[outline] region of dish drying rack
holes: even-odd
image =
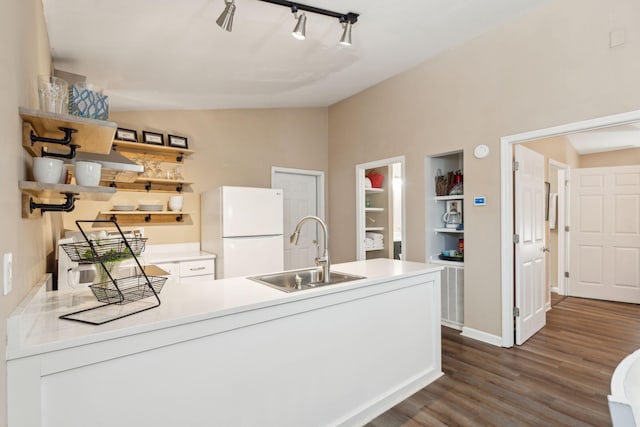
[[[145,272],[137,257],[143,252],[147,238],[137,237],[127,238],[115,220],[79,220],[75,222],[85,241],[65,244],[61,245],[72,261],[82,264],[94,264],[105,273],[108,280],[88,286],[98,301],[103,304],[59,316],[62,319],[71,320],[94,325],[99,325],[158,307],[161,303],[158,296],[168,277],[148,276]],[[120,312],[99,320],[83,319],[80,314],[99,310],[106,311],[107,307],[131,303],[154,296],[155,302],[124,313]],[[104,239],[90,239],[82,228],[81,223],[107,223],[116,227],[118,232],[115,237]],[[115,279],[104,263],[112,263],[133,258],[137,266],[135,274],[128,277]]]

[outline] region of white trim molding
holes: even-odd
[[[503,347],[512,347],[514,343],[514,330],[513,309],[514,293],[513,236],[514,232],[513,223],[514,214],[513,205],[513,181],[512,177],[513,145],[529,141],[563,135],[582,131],[627,124],[640,121],[640,110],[629,112],[538,130],[502,137],[500,141],[501,183],[501,273],[502,307],[502,332],[501,343]]]
[[[461,335],[465,337],[471,338],[485,343],[500,347],[503,341],[502,337],[495,335],[482,331],[464,326],[462,329]]]

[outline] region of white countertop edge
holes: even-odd
[[[41,344],[24,345],[24,336],[33,326],[41,313],[26,313],[29,303],[39,292],[44,292],[44,282],[36,285],[7,321],[8,342],[6,352],[6,361],[53,351],[75,347],[177,326],[236,314],[289,303],[375,285],[386,281],[391,277],[398,279],[430,273],[444,269],[442,265],[401,262],[406,266],[412,267],[409,270],[390,275],[377,277],[368,277],[355,281],[296,292],[288,293],[257,283],[245,278],[235,278],[218,280],[213,282],[231,282],[238,281],[249,282],[261,289],[268,288],[272,293],[272,297],[255,303],[243,304],[232,307],[169,318],[137,324],[131,324],[130,320],[135,320],[136,315],[127,318],[128,324],[121,327],[48,342]],[[364,276],[361,261],[334,265],[331,270]],[[69,312],[69,307],[57,310],[55,317]],[[82,325],[91,328],[100,328],[105,325],[100,326]],[[67,320],[57,319],[61,322],[71,322]],[[201,286],[207,286],[205,281]],[[126,320],[122,319],[114,323]]]

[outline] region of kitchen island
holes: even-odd
[[[381,259],[334,265],[332,270],[366,277],[352,282],[287,293],[242,277],[185,284],[169,281],[160,295],[162,306],[97,327],[57,318],[61,315],[95,302],[88,290],[44,292],[44,284],[35,287],[7,321],[7,369],[9,426],[190,426],[300,426],[361,425],[441,376],[440,311],[440,266]]]

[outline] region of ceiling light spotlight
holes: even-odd
[[[347,21],[342,23],[344,29],[341,37],[339,41],[339,44],[347,46],[351,46],[352,44],[351,31],[352,27],[352,23],[351,21]]]
[[[231,32],[233,23],[234,14],[236,9],[235,0],[230,0],[232,1],[225,0],[225,9],[216,21],[217,25],[224,30]]]
[[[292,12],[297,19],[297,23],[291,35],[295,38],[299,40],[305,40],[306,36],[306,15],[304,12],[298,15],[296,7],[292,7]]]

